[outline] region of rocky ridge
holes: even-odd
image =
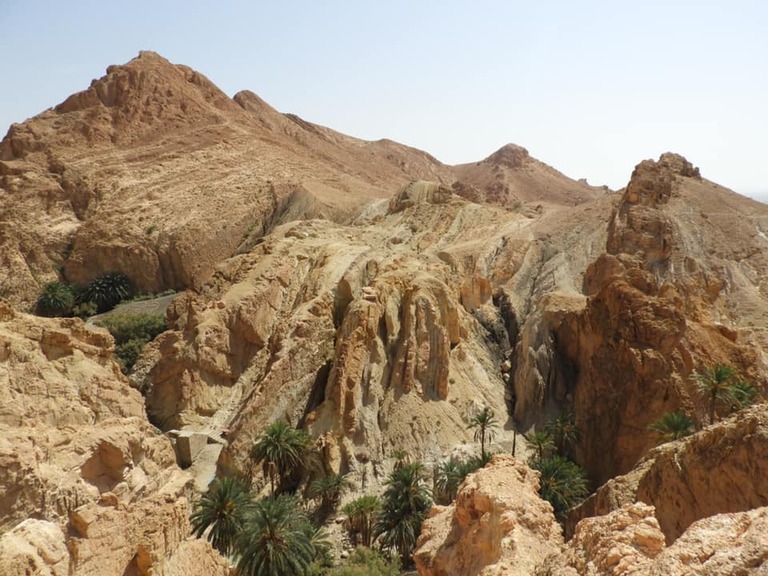
[[[191,478],[176,468],[170,441],[155,428],[197,430],[227,444],[218,463],[220,473],[246,470],[248,448],[265,425],[279,418],[310,431],[316,448],[303,482],[327,473],[347,472],[361,493],[378,489],[399,449],[429,464],[471,446],[466,418],[489,405],[504,425],[495,448],[509,450],[513,432],[538,426],[558,411],[572,409],[584,435],[572,452],[599,492],[572,516],[574,537],[560,559],[539,565],[553,574],[594,569],[599,573],[691,567],[709,573],[758,562],[762,472],[748,457],[762,449],[762,406],[677,444],[657,448],[647,425],[666,411],[683,410],[705,423],[690,375],[713,362],[730,364],[765,392],[768,303],[765,280],[768,209],[703,179],[697,168],[675,153],[640,163],[620,195],[573,182],[511,144],[472,166],[446,167],[428,155],[389,141],[364,142],[276,111],[250,92],[229,98],[197,72],[144,52],[58,106],[12,129],[0,145],[0,290],[13,303],[0,305],[0,385],[11,401],[0,408],[0,526],[0,567],[95,573],[105,561],[117,573],[188,574],[189,566],[224,574],[227,564],[202,542],[187,540]],[[128,384],[112,360],[112,338],[73,319],[38,319],[12,310],[32,304],[41,283],[60,275],[80,283],[115,267],[129,275],[141,291],[191,287],[167,308],[169,330],[146,347]],[[533,569],[513,553],[504,531],[527,514],[497,488],[481,488],[482,471],[469,482],[458,506],[429,520],[430,543],[471,572]],[[546,506],[534,499],[536,474],[503,457],[497,463],[536,512],[529,526],[551,526]],[[734,565],[700,538],[746,551]],[[702,453],[723,472],[712,476],[696,465]],[[444,570],[444,561],[423,556],[423,570]],[[736,498],[721,481],[728,478],[746,488]],[[106,537],[118,525],[120,538]]]

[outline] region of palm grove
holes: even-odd
[[[330,545],[321,526],[336,512],[344,493],[352,487],[344,475],[327,475],[311,482],[304,493],[315,503],[313,508],[295,494],[303,473],[302,466],[311,448],[311,440],[308,434],[280,420],[272,424],[256,439],[249,454],[251,465],[260,467],[268,496],[257,498],[251,482],[253,469],[246,472],[245,479],[228,477],[217,479],[195,505],[191,520],[195,535],[207,538],[216,549],[236,562],[240,576],[320,575],[353,576],[358,574],[387,575],[399,573],[399,567],[409,565],[424,518],[432,503],[449,504],[455,499],[466,476],[487,464],[492,456],[489,447],[500,425],[493,411],[487,407],[469,418],[468,425],[480,447],[480,456],[464,459],[453,456],[435,465],[432,474],[432,486],[428,486],[428,474],[423,464],[409,461],[408,454],[394,452],[395,465],[387,478],[381,495],[367,494],[347,502],[340,510],[349,539],[358,548],[344,568],[331,568]],[[572,450],[582,437],[572,412],[562,412],[539,429],[532,429],[524,435],[530,454],[529,465],[541,473],[540,496],[551,504],[557,518],[563,521],[569,510],[589,494],[586,472],[572,460]],[[682,411],[666,413],[648,427],[662,441],[676,440],[694,432],[696,428],[715,422],[717,415],[740,409],[757,400],[757,388],[739,377],[733,369],[724,365],[716,365],[692,374],[701,409],[698,427],[690,415]]]

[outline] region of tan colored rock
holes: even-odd
[[[230,98],[200,73],[150,52],[144,52],[124,65],[112,66],[88,88],[22,124],[14,124],[0,145],[0,188],[4,200],[0,208],[0,297],[10,298],[16,306],[32,308],[42,282],[58,278],[57,267],[63,267],[68,279],[81,284],[115,269],[128,275],[141,292],[155,292],[168,288],[198,288],[211,277],[217,263],[252,245],[277,224],[304,218],[344,219],[368,201],[387,198],[410,181],[424,179],[443,183],[441,198],[452,195],[448,186],[458,178],[467,180],[479,195],[477,199],[507,204],[513,194],[522,193],[526,200],[540,192],[555,204],[584,202],[602,192],[571,179],[526,155],[525,166],[508,168],[503,149],[486,162],[466,167],[445,166],[428,154],[388,140],[365,142],[277,111],[249,90]]]
[[[768,507],[742,512],[716,515],[695,522],[669,547],[664,548],[664,537],[654,516],[654,507],[641,504],[626,504],[604,516],[586,519],[579,523],[573,539],[567,543],[561,553],[552,555],[536,572],[536,576],[617,576],[621,575],[652,576],[702,576],[763,575],[768,561]]]
[[[469,476],[462,485],[454,503],[446,507],[434,507],[424,523],[414,555],[419,576],[530,575],[543,560],[562,546],[562,532],[554,517],[551,506],[538,497],[539,475],[524,464],[510,456],[497,455],[487,467]]]
[[[636,576],[650,574],[653,559],[657,557],[664,548],[664,537],[654,516],[654,508],[641,503],[626,505],[605,516],[586,519],[580,522],[573,537],[566,545],[563,552],[551,556],[536,572],[536,576]]]
[[[669,543],[676,541],[694,521],[723,513],[744,511],[768,505],[768,408],[765,403],[742,411],[728,419],[707,428],[683,440],[665,444],[650,452],[631,473],[609,481],[572,513],[569,523],[572,527],[581,518],[605,514],[618,507],[631,502],[644,502],[654,506],[659,524]]]
[[[67,576],[71,573],[69,564],[70,560],[64,534],[57,524],[42,520],[28,519],[3,534],[0,538],[0,574],[18,576]]]
[[[188,499],[193,480],[178,468],[171,442],[145,420],[142,397],[130,386],[111,357],[114,342],[107,332],[85,326],[81,320],[36,318],[11,311],[7,304],[0,303],[0,394],[4,399],[0,422],[0,529],[6,532],[0,540],[0,574],[185,574],[229,574],[229,566],[211,547],[187,543],[190,532]],[[166,562],[176,556],[196,559],[196,566],[166,568]]]

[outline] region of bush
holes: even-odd
[[[115,356],[124,374],[129,373],[136,361],[144,345],[152,340],[166,329],[165,319],[163,315],[151,314],[116,314],[98,321],[97,325],[106,328],[116,340]]]
[[[98,308],[95,303],[89,301],[87,302],[83,302],[74,306],[72,309],[72,314],[85,320],[86,319],[97,314]]]
[[[163,315],[157,314],[114,314],[98,321],[96,325],[106,328],[114,336],[117,345],[124,344],[131,340],[142,339],[147,342],[153,339],[162,332],[166,330],[165,319]]]
[[[400,573],[400,564],[399,560],[396,556],[386,557],[379,553],[368,548],[361,547],[356,549],[349,558],[346,565],[326,572],[327,576],[398,576]]]

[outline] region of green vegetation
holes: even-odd
[[[581,437],[581,433],[575,422],[575,416],[571,411],[561,413],[552,420],[547,423],[545,430],[551,437],[557,452],[563,455],[567,454],[570,449],[580,441]]]
[[[165,319],[163,315],[143,314],[115,314],[100,320],[97,325],[106,328],[115,339],[116,345],[115,354],[123,372],[127,374],[133,367],[143,347],[166,329]]]
[[[373,542],[373,532],[374,522],[381,508],[381,503],[379,499],[376,495],[365,495],[354,500],[342,507],[341,511],[346,517],[344,526],[348,533],[352,542],[370,548]]]
[[[131,298],[133,294],[133,287],[131,281],[125,274],[118,272],[110,272],[94,279],[91,283],[84,287],[80,287],[63,281],[55,281],[45,284],[37,300],[37,313],[41,315],[66,317],[74,315],[84,318],[108,311],[118,304]],[[135,299],[150,299],[158,296],[149,294]],[[173,293],[173,291],[168,291],[160,294]]]
[[[42,291],[38,297],[37,304],[37,313],[44,316],[67,316],[71,314],[73,306],[75,305],[77,296],[77,287],[68,283],[59,281],[53,281],[45,284]]]
[[[215,480],[197,502],[190,519],[194,536],[200,537],[205,535],[215,549],[225,555],[232,555],[236,549],[236,541],[243,530],[246,517],[253,505],[247,486],[239,480],[234,478],[224,478]]]
[[[103,313],[115,307],[118,303],[131,297],[133,293],[133,289],[131,281],[125,274],[118,272],[110,272],[96,278],[82,291],[81,302],[92,302],[96,304],[99,313]]]
[[[481,458],[472,458],[466,461],[452,457],[436,466],[433,474],[434,496],[437,503],[444,505],[450,504],[456,497],[459,488],[465,477],[483,467],[485,463]]]
[[[532,463],[532,467],[540,472],[541,478],[540,497],[551,504],[558,519],[563,520],[570,509],[582,501],[589,494],[587,479],[585,471],[575,463],[559,455],[553,455]]]
[[[472,416],[469,421],[468,428],[475,430],[474,437],[476,441],[480,440],[481,446],[481,453],[483,461],[487,461],[488,456],[486,450],[486,442],[490,443],[495,438],[495,431],[499,424],[495,419],[493,410],[486,406],[482,411]]]
[[[567,457],[567,451],[581,439],[581,433],[575,423],[575,419],[572,413],[566,411],[548,422],[541,431],[531,430],[524,436],[529,445],[533,446],[535,451],[529,462],[531,467],[541,473],[540,497],[551,504],[558,520],[563,521],[571,508],[581,502],[589,494],[587,475],[583,469]]]
[[[276,421],[267,427],[264,432],[254,443],[250,452],[250,458],[255,463],[261,463],[264,476],[269,478],[272,495],[276,494],[276,480],[278,480],[281,486],[300,468],[305,454],[308,450],[310,445],[310,437],[305,431],[292,428],[286,421]]]
[[[708,418],[709,424],[714,423],[718,405],[724,406],[730,411],[741,409],[755,402],[759,393],[754,385],[738,378],[736,371],[730,366],[722,364],[717,364],[712,367],[705,368],[702,372],[695,372],[693,378],[696,382],[699,393],[707,405]]]
[[[664,415],[649,425],[649,429],[657,434],[661,442],[666,442],[680,439],[692,434],[695,430],[695,426],[693,420],[687,415],[681,412],[669,412]]]
[[[535,448],[535,454],[533,457],[533,461],[540,461],[551,454],[555,447],[554,441],[550,432],[545,428],[544,430],[538,431],[534,429],[523,435],[527,443]]]
[[[400,573],[400,564],[399,559],[395,556],[387,557],[376,551],[362,547],[356,549],[351,555],[346,565],[342,567],[325,572],[326,576],[398,576]]]
[[[309,497],[320,499],[320,513],[322,517],[325,517],[336,509],[343,493],[351,487],[350,483],[344,475],[339,474],[322,477],[312,482],[309,487]]]
[[[382,550],[393,550],[398,553],[404,566],[408,565],[420,531],[422,522],[432,503],[429,493],[425,485],[423,466],[419,463],[410,463],[394,469],[385,482],[386,489],[383,496],[382,507],[374,526],[374,537],[378,537]]]
[[[320,549],[323,539],[318,537],[317,531],[311,523],[295,497],[283,495],[275,497],[269,497],[255,503],[246,516],[244,527],[236,541],[238,561],[237,566],[238,573],[242,576],[281,576],[306,574],[315,559],[324,555]]]

